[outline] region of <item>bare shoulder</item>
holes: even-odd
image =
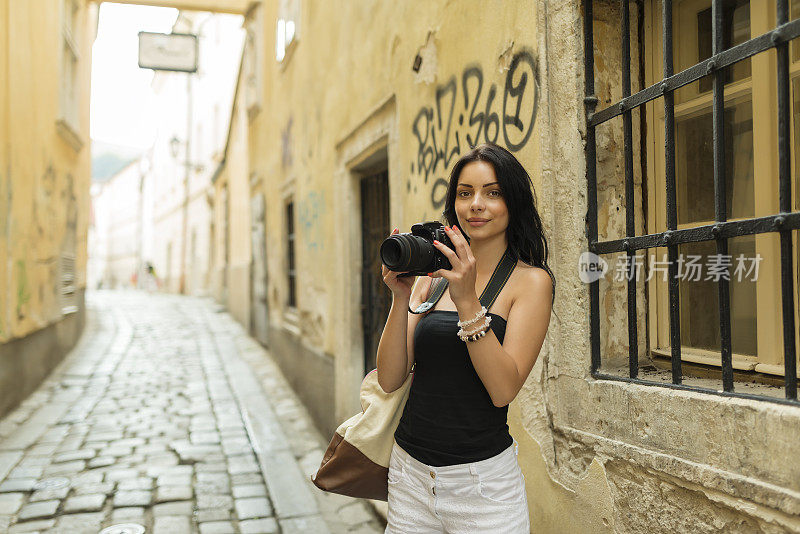
[[[529,265],[521,261],[518,261],[515,271],[518,271],[514,294],[514,302],[521,298],[533,298],[538,300],[545,296],[552,296],[553,286],[552,280],[549,274],[545,269],[538,267]],[[550,300],[548,297],[548,305]]]

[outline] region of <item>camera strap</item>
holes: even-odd
[[[505,284],[508,280],[516,264],[516,260],[511,251],[508,247],[495,269],[479,299],[480,303],[488,310],[495,301]],[[448,282],[445,278],[441,278],[428,299],[414,310],[409,307],[409,312],[415,314],[421,314],[426,312],[433,308],[441,297],[448,286]]]

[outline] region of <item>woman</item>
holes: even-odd
[[[536,360],[546,335],[555,292],[555,280],[547,264],[548,249],[527,172],[510,152],[492,143],[476,147],[458,159],[451,173],[444,210],[445,230],[456,250],[437,242],[433,245],[448,258],[453,269],[440,269],[415,283],[413,277],[401,278],[383,266],[384,279],[394,298],[377,353],[378,381],[387,393],[401,386],[416,361],[415,377],[396,433],[389,468],[388,523],[386,533],[528,533],[530,528],[524,479],[516,459],[517,447],[507,428],[507,406],[521,389]],[[478,299],[507,249],[517,263],[488,313]],[[446,278],[449,287],[431,311],[424,315],[408,313],[425,301],[436,278]]]

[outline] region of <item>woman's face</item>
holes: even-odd
[[[454,205],[459,225],[471,239],[485,239],[500,234],[504,234],[508,226],[509,218],[507,206],[501,192],[493,166],[487,162],[478,160],[468,163],[463,168],[458,179],[455,201]]]

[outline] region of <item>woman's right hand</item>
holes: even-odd
[[[390,289],[395,299],[403,299],[409,302],[416,277],[417,276],[411,276],[398,278],[398,275],[402,273],[389,270],[383,263],[382,268],[383,281]],[[395,228],[390,236],[399,233],[398,228]]]

